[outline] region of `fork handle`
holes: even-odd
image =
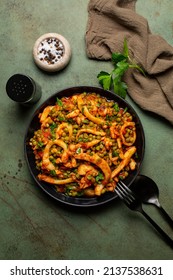
[[[173,240],[165,233],[167,232],[164,232],[160,226],[149,216],[148,215],[143,209],[141,212],[144,216],[155,228],[162,236],[167,243],[173,248]]]
[[[160,211],[164,216],[171,227],[173,228],[173,220],[172,219],[160,204],[158,207]]]

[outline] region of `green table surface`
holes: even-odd
[[[110,70],[112,66],[110,62],[90,60],[86,57],[85,40],[85,34],[88,15],[87,12],[88,0],[42,0],[38,1],[32,0],[1,0],[0,17],[0,59],[1,63],[0,72],[0,125],[1,129],[0,138],[0,259],[85,259],[126,260],[155,259],[173,259],[173,250],[167,245],[156,231],[145,219],[141,214],[131,211],[118,199],[100,209],[76,210],[63,207],[57,202],[48,197],[35,183],[31,176],[26,163],[24,153],[24,136],[31,117],[36,108],[50,96],[61,89],[73,86],[84,85],[99,86],[96,76],[100,70]],[[128,96],[127,99],[137,112],[142,122],[145,131],[146,141],[145,156],[140,173],[150,176],[158,184],[160,191],[160,202],[167,211],[173,218],[173,130],[171,125],[166,121],[158,117],[143,111]],[[67,38],[72,48],[72,58],[69,65],[63,70],[55,74],[50,75],[37,68],[33,61],[32,48],[37,38],[48,32],[56,32]],[[173,25],[172,18],[173,2],[169,0],[138,0],[136,6],[137,12],[147,18],[152,32],[162,35],[173,46]],[[7,80],[15,73],[22,73],[30,76],[40,84],[42,89],[42,97],[39,102],[29,109],[24,109],[7,97],[5,88]],[[168,225],[154,206],[145,204],[144,208],[148,214],[157,221],[168,234],[173,238],[173,229]]]

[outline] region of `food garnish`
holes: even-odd
[[[114,66],[114,68],[110,73],[103,71],[100,72],[97,76],[98,79],[104,90],[109,90],[113,88],[113,91],[118,95],[123,98],[125,98],[127,93],[127,89],[128,87],[126,83],[122,80],[124,74],[128,69],[129,68],[134,68],[138,70],[144,75],[145,75],[145,73],[143,69],[133,61],[129,55],[129,51],[126,39],[124,41],[124,46],[123,53],[112,53],[112,62]]]

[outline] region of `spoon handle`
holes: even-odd
[[[150,216],[142,209],[140,212],[142,212],[140,213],[144,215],[144,216],[155,228],[162,236],[167,243],[173,248],[173,241],[163,230]]]
[[[158,207],[161,212],[164,216],[171,227],[173,228],[173,220],[172,219],[160,204]]]

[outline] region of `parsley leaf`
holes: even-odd
[[[118,157],[119,155],[119,153],[118,152],[113,150],[112,155],[114,157]]]
[[[114,76],[118,78],[120,78],[124,75],[125,71],[129,68],[129,63],[123,60],[124,61],[121,61],[116,64],[116,68],[112,71],[113,78],[114,80]]]
[[[82,151],[83,150],[79,147],[76,151],[77,154],[80,154]]]
[[[118,103],[115,103],[113,108],[114,108],[116,112],[119,112],[120,109]]]
[[[57,97],[56,102],[59,106],[62,106],[63,104],[61,100]]]
[[[127,57],[124,55],[120,53],[112,53],[112,61],[114,65],[115,63],[115,65],[119,62],[125,60],[126,60]]]
[[[114,92],[121,97],[125,99],[126,95],[127,86],[126,83],[119,81],[115,81],[114,79],[113,84]]]
[[[59,121],[65,121],[65,118],[60,116],[57,117]]]
[[[37,144],[38,147],[41,148],[44,146],[44,143],[40,141],[38,141]]]
[[[104,178],[103,174],[99,172],[95,179],[96,179],[96,182],[99,183],[100,183],[100,180],[101,182]]]
[[[125,98],[126,97],[127,89],[128,88],[126,83],[122,81],[123,76],[126,71],[130,68],[134,68],[141,72],[144,76],[146,74],[145,73],[143,69],[133,61],[129,55],[129,51],[127,43],[127,41],[125,38],[124,43],[123,53],[112,53],[112,62],[114,66],[114,68],[110,73],[103,71],[100,72],[97,76],[99,82],[103,88],[105,90],[109,90],[113,87],[114,92],[123,98]]]
[[[57,127],[57,124],[53,122],[50,126],[51,132],[53,133],[55,128]]]
[[[50,175],[55,176],[56,176],[56,171],[54,170],[50,170]]]
[[[105,90],[109,90],[111,86],[112,80],[111,74],[108,73],[104,71],[101,71],[98,75],[97,77],[100,83],[104,89]]]
[[[127,59],[129,57],[129,53],[128,46],[126,38],[124,40],[123,53],[125,57],[126,55]]]

